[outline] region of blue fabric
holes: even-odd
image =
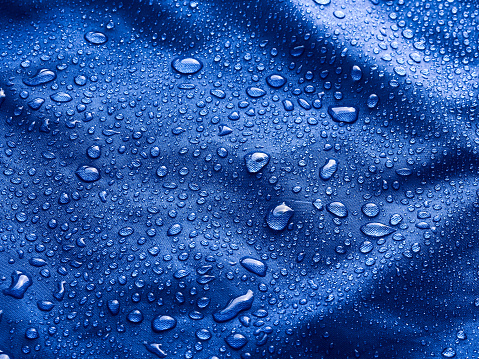
[[[479,131],[476,119],[478,91],[478,9],[475,2],[452,0],[393,0],[159,1],[60,1],[0,0],[0,124],[2,134],[0,144],[0,359],[131,358],[478,358],[478,157]]]

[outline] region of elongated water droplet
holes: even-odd
[[[85,165],[86,166],[80,166],[75,173],[78,177],[81,180],[88,183],[90,182],[94,182],[100,179],[100,174],[98,169],[94,167]]]
[[[177,321],[176,319],[170,316],[166,315],[158,315],[158,316],[154,318],[151,324],[152,328],[153,331],[157,333],[172,329],[176,327]]]
[[[259,260],[249,257],[245,257],[240,260],[240,264],[246,269],[251,272],[263,278],[266,274],[267,267],[265,263],[264,263]]]
[[[26,291],[32,284],[32,279],[30,275],[21,271],[17,270],[12,273],[11,278],[11,284],[9,288],[3,290],[4,294],[12,297],[18,299],[22,299]]]
[[[90,43],[96,45],[100,45],[106,43],[108,40],[107,36],[101,32],[89,31],[84,36],[85,39]]]
[[[254,298],[254,293],[249,289],[246,294],[235,298],[228,302],[227,306],[223,309],[213,314],[213,317],[216,322],[225,322],[230,320],[234,318],[242,311],[250,309],[252,305]]]
[[[336,216],[340,218],[344,218],[348,216],[348,211],[346,207],[343,203],[339,202],[333,202],[326,205],[326,207],[327,211]]]
[[[28,86],[36,86],[48,83],[56,79],[56,73],[48,69],[41,69],[32,77],[23,79],[23,83]]]
[[[386,236],[396,231],[395,230],[395,229],[386,225],[379,223],[368,223],[360,227],[363,234],[376,238]]]
[[[174,69],[181,74],[189,75],[190,74],[194,74],[201,70],[203,66],[203,64],[198,60],[194,58],[177,58],[172,61],[172,65],[173,69]]]
[[[286,82],[286,78],[281,75],[277,74],[271,74],[273,75],[269,75],[266,79],[267,84],[273,88],[281,88]]]

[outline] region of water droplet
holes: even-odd
[[[246,166],[248,172],[253,174],[258,172],[263,168],[269,163],[270,157],[269,155],[263,152],[251,152],[244,157]]]
[[[100,179],[100,174],[98,169],[94,167],[85,165],[84,166],[80,166],[75,172],[79,179],[83,181],[88,183],[90,182],[94,182]]]
[[[280,231],[285,229],[294,212],[293,209],[288,206],[283,202],[283,203],[272,208],[269,211],[266,218],[266,221],[269,227],[273,230]]]
[[[110,313],[114,316],[118,314],[119,314],[120,308],[120,304],[118,300],[114,299],[107,301],[107,306]]]
[[[329,106],[328,109],[328,113],[332,118],[335,122],[354,123],[358,118],[358,109],[355,107],[337,107]]]
[[[118,234],[122,237],[127,237],[134,233],[134,229],[132,227],[126,226],[124,227],[122,227],[118,232]]]
[[[219,131],[218,135],[220,136],[224,136],[232,133],[234,131],[231,128],[226,125],[222,125],[224,124],[217,126],[219,127]]]
[[[260,88],[252,86],[253,87],[249,87],[246,89],[246,93],[251,97],[254,98],[259,98],[265,95],[266,95],[266,91]]]
[[[267,84],[273,88],[281,88],[286,82],[287,81],[286,78],[281,75],[277,74],[271,74],[273,75],[269,75],[266,79]]]
[[[321,211],[322,209],[323,211],[324,207],[323,203],[321,199],[316,199],[313,203],[313,205],[316,209]]]
[[[229,334],[225,339],[226,343],[234,350],[238,350],[242,348],[247,344],[248,340],[245,336],[239,333]]]
[[[36,86],[48,83],[56,79],[56,73],[48,69],[41,69],[32,77],[23,79],[23,83],[28,86]]]
[[[203,64],[198,60],[194,58],[177,58],[172,61],[172,66],[175,70],[181,74],[189,75],[190,74],[194,74],[201,70],[203,66]]]
[[[167,357],[167,353],[161,349],[161,344],[153,343],[146,343],[145,341],[144,345],[147,350],[151,353],[156,355],[156,356],[160,358],[164,358]]]
[[[166,166],[162,166],[158,167],[156,172],[157,176],[161,178],[162,177],[166,176],[168,172],[168,170]]]
[[[396,231],[395,230],[395,229],[386,225],[379,223],[368,223],[360,227],[362,233],[368,236],[375,237],[375,238],[382,237],[386,236]]]
[[[85,39],[92,44],[96,45],[100,45],[106,43],[108,40],[107,36],[101,32],[89,31],[84,36]]]
[[[252,305],[254,298],[254,293],[249,289],[246,294],[235,298],[229,301],[225,308],[213,314],[213,317],[216,322],[225,322],[230,320],[234,318],[242,311],[250,309]]]
[[[338,162],[336,160],[332,159],[328,159],[325,165],[321,168],[320,173],[320,177],[324,180],[329,180],[334,174],[337,170],[338,166]]]
[[[355,81],[357,82],[361,80],[362,76],[362,71],[360,67],[356,65],[354,65],[351,70],[351,78]]]
[[[177,321],[176,319],[170,316],[166,315],[159,315],[153,319],[151,325],[153,331],[157,333],[172,329],[176,327]]]
[[[12,297],[18,299],[22,299],[26,291],[32,284],[32,279],[30,275],[18,270],[17,270],[12,273],[11,278],[11,284],[9,288],[3,290],[4,294]]]
[[[412,174],[412,170],[408,168],[401,168],[396,170],[396,174],[400,176],[407,177],[405,176],[410,176]]]
[[[314,0],[317,4],[322,5],[326,5],[330,4],[331,0]]]
[[[363,214],[370,218],[374,217],[378,215],[380,211],[379,207],[376,204],[372,203],[366,203],[368,204],[364,204],[361,209],[362,209]]]
[[[130,311],[127,316],[127,319],[129,322],[137,324],[142,322],[144,318],[142,312],[139,310],[135,309],[135,310]]]
[[[394,226],[400,223],[402,220],[403,219],[401,215],[397,213],[394,213],[390,218],[389,224]]]
[[[348,216],[348,211],[346,207],[343,203],[339,202],[333,202],[326,205],[326,207],[327,211],[336,216],[340,218],[344,218]]]
[[[50,97],[53,101],[57,102],[62,103],[68,102],[73,100],[71,96],[68,94],[64,92],[58,92],[56,93],[51,95]]]
[[[100,158],[101,155],[101,151],[100,146],[96,145],[91,145],[93,146],[88,147],[87,152],[87,156],[92,159],[96,159]]]
[[[370,252],[373,248],[373,246],[372,242],[368,241],[364,241],[360,246],[360,252],[364,254],[366,254]]]
[[[442,351],[441,355],[446,358],[452,358],[456,356],[456,352],[453,348],[449,347],[450,348],[446,348]]]
[[[172,224],[174,225],[170,226],[167,232],[167,235],[170,236],[175,236],[181,233],[182,229],[182,225],[180,224]]]
[[[46,300],[42,300],[37,302],[37,307],[42,311],[48,312],[49,311],[53,309],[54,305],[54,303],[50,301]]]
[[[367,102],[367,104],[368,108],[372,109],[376,107],[379,101],[379,99],[378,95],[374,94],[371,94],[368,99]]]
[[[39,334],[37,329],[32,327],[28,328],[27,328],[25,332],[25,338],[31,340],[39,338]]]
[[[205,341],[210,339],[212,336],[211,332],[207,329],[198,329],[195,334],[198,339],[201,340]]]
[[[249,257],[245,257],[240,260],[240,264],[246,269],[251,272],[263,278],[266,274],[267,268],[266,264],[262,262],[259,260]]]
[[[333,12],[333,14],[336,18],[341,19],[345,18],[345,14],[344,12],[340,10],[337,10]]]

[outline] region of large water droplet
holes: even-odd
[[[271,74],[273,75],[269,75],[266,79],[267,84],[273,88],[281,88],[286,82],[286,78],[281,75],[277,74]]]
[[[260,88],[252,86],[253,87],[249,87],[246,89],[246,93],[251,97],[254,98],[258,98],[263,96],[266,95],[266,91]]]
[[[86,166],[80,166],[75,172],[79,179],[83,181],[88,183],[90,182],[94,182],[100,179],[100,174],[98,169],[94,167],[85,165]]]
[[[263,152],[253,152],[248,154],[244,157],[245,161],[246,167],[249,173],[257,173],[269,163],[270,157],[269,155]]]
[[[285,229],[294,212],[293,209],[288,206],[284,202],[269,210],[268,215],[267,213],[266,221],[269,227],[273,230],[280,231]]]
[[[338,162],[336,160],[332,159],[328,159],[325,165],[321,168],[320,173],[320,177],[324,180],[329,180],[334,174],[337,170],[338,166]]]
[[[23,79],[23,83],[28,86],[36,86],[48,83],[56,79],[56,73],[48,69],[41,69],[32,77]]]
[[[396,231],[395,230],[395,229],[386,225],[379,223],[368,223],[360,227],[363,234],[376,238],[386,236]]]
[[[362,209],[363,214],[370,218],[374,217],[378,215],[380,211],[379,207],[376,204],[372,203],[366,203],[368,204],[364,204],[361,209]]]
[[[358,118],[358,109],[355,107],[339,107],[329,106],[328,109],[328,113],[332,118],[335,122],[354,123]]]
[[[132,323],[140,323],[142,322],[144,317],[143,316],[142,312],[139,310],[135,309],[135,310],[130,311],[127,316],[127,320]]]
[[[239,333],[229,334],[225,339],[226,343],[233,349],[238,350],[242,348],[247,344],[248,340],[245,336]]]
[[[198,329],[195,334],[198,339],[201,340],[206,341],[204,340],[209,340],[212,336],[211,332],[207,329]]]
[[[265,263],[264,263],[259,260],[249,257],[245,257],[240,260],[240,264],[246,269],[251,272],[263,278],[266,274],[267,267]]]
[[[114,299],[107,301],[107,305],[108,309],[112,315],[116,315],[119,314],[120,308],[120,304],[118,300]]]
[[[371,94],[368,99],[367,102],[367,104],[368,108],[372,109],[376,107],[379,101],[379,99],[378,95],[374,94]]]
[[[177,58],[172,61],[172,66],[175,70],[181,74],[189,75],[190,74],[194,74],[201,70],[203,66],[203,64],[198,60],[194,58]]]
[[[3,290],[4,294],[12,297],[18,299],[22,299],[26,291],[32,284],[32,279],[30,275],[18,270],[17,270],[12,273],[11,278],[11,284],[9,288]]]
[[[152,328],[153,331],[157,333],[172,329],[176,327],[177,321],[176,319],[170,316],[166,315],[159,315],[153,319],[151,324]]]
[[[101,32],[89,31],[84,36],[85,39],[90,43],[96,45],[100,45],[106,43],[108,40],[107,36]]]
[[[87,156],[92,159],[96,159],[100,158],[101,154],[101,151],[100,146],[96,145],[91,145],[87,150]]]
[[[242,311],[250,309],[252,305],[254,298],[254,293],[249,289],[246,294],[235,298],[228,302],[227,306],[223,309],[213,314],[214,320],[218,322],[225,322],[230,320],[234,318]]]
[[[72,101],[72,97],[68,94],[64,92],[58,92],[56,93],[51,95],[50,97],[53,101],[61,103]]]
[[[351,70],[351,77],[353,80],[354,81],[360,81],[362,77],[362,71],[360,67],[356,65],[354,65]]]
[[[456,356],[456,352],[453,348],[449,347],[450,348],[446,348],[442,351],[441,355],[446,358],[452,358]]]
[[[327,211],[336,216],[340,218],[344,218],[348,216],[348,211],[346,207],[343,203],[339,202],[333,202],[326,205],[326,207]]]
[[[170,226],[167,232],[167,235],[170,236],[174,236],[180,234],[182,230],[182,225],[180,224],[172,224],[174,225]]]
[[[158,357],[160,358],[164,358],[167,357],[167,353],[161,349],[161,344],[154,343],[150,343],[144,342],[145,347],[150,353],[154,354]]]

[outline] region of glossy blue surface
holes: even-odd
[[[478,358],[478,189],[478,22],[479,10],[474,1],[442,0],[284,0],[268,1],[78,0],[64,1],[0,0],[0,320],[0,359],[255,358],[283,359],[360,358]]]

